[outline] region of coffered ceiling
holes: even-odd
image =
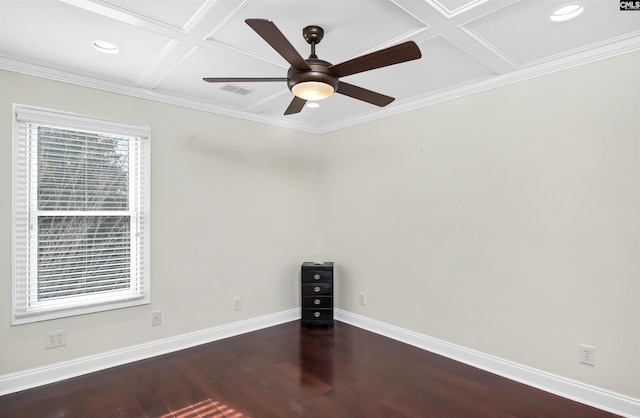
[[[568,4],[569,0],[188,0],[0,0],[0,68],[305,131],[320,133],[398,113],[452,98],[620,54],[640,50],[640,11],[621,11],[617,0],[578,0],[585,10],[578,18],[563,22],[554,22],[548,17],[557,7]],[[320,102],[320,107],[289,116],[282,115],[293,97],[285,82],[237,83],[209,84],[202,77],[286,77],[289,64],[244,22],[248,17],[272,20],[304,58],[310,54],[310,48],[302,36],[302,29],[310,24],[322,26],[326,34],[316,50],[318,57],[334,64],[409,40],[415,41],[422,52],[421,59],[345,77],[344,81],[396,98],[394,102],[382,108],[338,94]],[[119,54],[104,54],[92,47],[95,40],[109,41],[119,47]]]

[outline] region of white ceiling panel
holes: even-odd
[[[463,11],[467,11],[474,7],[475,7],[488,1],[489,0],[432,0],[433,4],[445,11],[445,16],[455,16]]]
[[[620,54],[640,50],[640,21],[638,12],[621,11],[615,0],[574,0],[585,7],[585,12],[576,19],[561,23],[552,23],[548,17],[552,10],[572,0],[304,0],[0,0],[0,68],[130,94],[176,104],[316,133],[321,133],[452,98]],[[293,97],[285,82],[205,83],[202,77],[285,77],[290,64],[244,21],[248,18],[270,19],[304,59],[310,55],[310,47],[302,37],[303,27],[314,24],[323,27],[326,35],[315,50],[319,58],[337,64],[355,57],[407,41],[414,41],[421,49],[422,59],[357,73],[344,77],[343,81],[396,98],[387,107],[380,107],[339,94],[322,101],[319,109],[304,108],[298,115],[282,115]],[[91,47],[95,39],[119,44],[120,53],[116,55],[101,54]]]
[[[142,74],[149,69],[152,64],[168,45],[172,39],[129,25],[56,1],[28,1],[2,2],[0,48],[2,52],[16,56],[25,56],[38,62],[80,74],[90,75],[131,85],[135,85]],[[120,46],[120,53],[116,55],[100,53],[93,48],[94,40],[106,40]]]
[[[142,15],[148,19],[169,25],[182,30],[188,29],[190,21],[198,18],[200,10],[205,8],[207,0],[104,0],[104,3],[111,5],[115,8],[119,8],[132,14]]]
[[[345,81],[397,98],[401,100],[422,97],[450,88],[485,79],[497,74],[481,62],[470,56],[446,39],[440,36],[419,44],[424,58],[394,67],[386,67],[378,70],[358,74],[344,78]]]
[[[228,75],[238,75],[239,69],[242,69],[242,76],[251,77],[285,77],[286,69],[267,63],[261,60],[230,52],[224,54],[216,53],[203,49],[196,49],[175,68],[154,90],[159,92],[190,97],[219,106],[229,106],[235,108],[249,108],[255,103],[277,94],[285,94],[289,92],[286,82],[232,83],[208,83],[202,80],[203,77],[224,77]],[[234,84],[252,91],[247,95],[233,94],[228,90],[221,89],[227,84]]]
[[[324,32],[324,38],[317,47],[316,52],[319,58],[335,64],[368,52],[380,46],[386,46],[392,40],[402,40],[410,34],[425,29],[425,25],[389,1],[353,0],[330,0],[319,3],[315,0],[274,0],[249,2],[218,30],[211,34],[210,41],[219,42],[288,66],[285,61],[248,26],[243,22],[247,18],[265,18],[273,21],[301,55],[305,58],[310,54],[310,46],[303,38],[302,29],[307,26],[312,25],[322,26]]]
[[[578,18],[564,22],[552,22],[548,17],[558,5],[563,3],[543,1],[521,1],[470,23],[466,27],[490,44],[502,54],[511,58],[519,67],[551,59],[587,48],[616,41],[629,36],[638,36],[640,32],[640,15],[628,12],[620,11],[618,1],[594,0],[589,2],[582,2],[586,9]]]

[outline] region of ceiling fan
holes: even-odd
[[[320,26],[308,26],[303,29],[303,37],[311,46],[311,55],[306,60],[301,56],[273,22],[265,19],[248,19],[244,21],[291,65],[286,77],[258,78],[203,78],[204,81],[213,83],[224,82],[265,82],[286,81],[289,88],[295,96],[286,110],[285,115],[299,113],[308,100],[321,100],[330,96],[335,92],[369,103],[382,107],[392,102],[394,98],[338,80],[342,77],[383,67],[421,58],[421,53],[415,42],[410,41],[377,51],[334,65],[318,58],[315,52],[315,46],[323,39],[324,31]]]

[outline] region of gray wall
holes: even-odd
[[[640,364],[635,359],[640,351],[640,84],[640,53],[598,62],[336,132],[322,139],[325,231],[329,239],[323,257],[337,262],[338,304],[345,310],[532,367],[640,399]],[[596,367],[578,364],[578,346],[583,343],[596,347]],[[358,304],[358,292],[367,294],[367,305]]]
[[[293,131],[105,92],[7,72],[0,72],[0,220],[0,375],[69,360],[295,308],[299,304],[296,284],[301,261],[314,259],[320,244],[309,239],[316,229],[317,212],[312,201],[314,187],[318,181],[315,136]],[[152,131],[151,256],[152,304],[144,306],[17,326],[10,326],[11,182],[11,103],[27,104],[150,126]],[[67,330],[67,346],[51,350],[44,350],[44,333],[62,328]],[[162,326],[151,328],[151,311],[162,311]],[[235,296],[243,298],[241,311],[232,310]]]

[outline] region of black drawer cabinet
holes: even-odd
[[[301,305],[302,309],[301,320],[302,325],[312,325],[333,326],[333,262],[326,262],[322,264],[317,264],[310,262],[303,262],[301,269]]]

